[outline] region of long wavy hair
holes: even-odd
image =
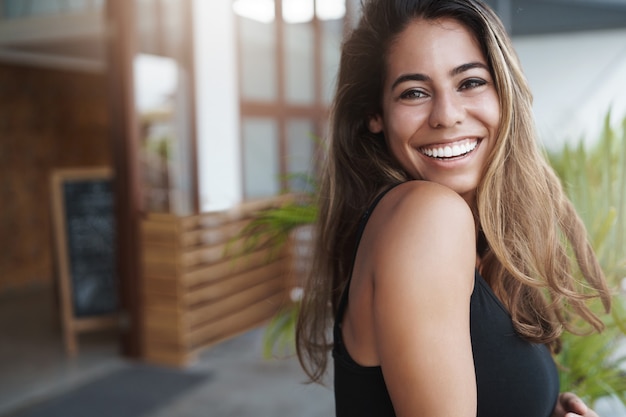
[[[498,136],[476,194],[475,215],[478,229],[487,241],[488,249],[481,260],[481,273],[508,309],[517,332],[528,341],[546,344],[558,351],[558,341],[564,327],[572,331],[569,316],[574,312],[599,332],[604,326],[586,305],[587,298],[599,295],[607,312],[610,307],[610,294],[602,271],[588,241],[585,228],[563,191],[559,181],[538,147],[532,113],[532,96],[509,37],[499,19],[491,9],[478,0],[365,0],[359,23],[343,44],[331,120],[328,148],[321,172],[319,199],[319,215],[312,272],[306,284],[296,331],[298,357],[305,371],[313,381],[320,381],[326,371],[329,350],[332,346],[328,330],[332,323],[340,296],[351,273],[358,223],[371,200],[387,186],[411,179],[390,154],[383,135],[370,132],[368,122],[372,115],[381,114],[383,84],[386,74],[386,59],[390,44],[415,19],[433,20],[443,18],[455,19],[465,26],[477,39],[488,62],[499,98],[501,114]],[[574,260],[567,254],[573,252]]]

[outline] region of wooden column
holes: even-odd
[[[135,107],[133,63],[137,49],[137,37],[135,23],[135,0],[107,0],[107,6],[108,36],[107,36],[109,100],[113,153],[114,179],[113,185],[116,204],[117,267],[119,272],[120,296],[122,315],[122,353],[131,357],[142,357],[141,330],[141,301],[139,289],[141,284],[139,225],[141,195],[140,194],[138,163],[139,126]]]

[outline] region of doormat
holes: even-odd
[[[90,382],[50,399],[46,400],[10,415],[14,417],[141,417],[169,404],[182,394],[204,382],[208,382],[210,375],[205,373],[192,373],[182,370],[170,369],[140,364],[133,364],[128,367],[112,373]]]

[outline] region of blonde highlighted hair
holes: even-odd
[[[607,311],[610,306],[610,294],[601,269],[586,236],[586,230],[563,191],[559,181],[538,148],[532,113],[532,96],[507,33],[495,13],[479,0],[366,0],[363,5],[363,13],[358,25],[343,44],[335,98],[333,104],[328,151],[321,174],[319,200],[319,215],[312,272],[306,284],[296,331],[296,342],[299,360],[312,381],[320,381],[327,367],[328,352],[333,343],[328,337],[340,295],[348,279],[352,266],[358,222],[369,203],[384,188],[410,179],[388,152],[383,135],[371,133],[367,127],[370,116],[381,113],[382,84],[385,77],[385,57],[390,44],[415,19],[453,18],[467,27],[476,37],[489,64],[500,100],[501,118],[499,133],[490,160],[477,191],[476,213],[477,223],[489,246],[481,261],[481,273],[509,310],[516,332],[531,342],[548,344],[555,350],[564,327],[569,328],[568,313],[577,314],[597,330],[602,330],[602,322],[587,308],[586,299],[599,295]],[[575,262],[568,254],[569,248],[573,251]]]

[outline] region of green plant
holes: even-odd
[[[251,252],[261,244],[270,248],[269,258],[272,258],[280,253],[285,244],[289,242],[294,231],[303,226],[313,224],[317,218],[317,206],[313,203],[316,186],[315,180],[311,176],[302,174],[287,176],[287,180],[297,179],[300,184],[305,184],[303,192],[295,196],[294,200],[288,202],[280,206],[260,211],[255,214],[252,221],[232,241],[236,241],[241,237],[245,237],[243,246],[238,254],[242,255]],[[263,355],[267,358],[292,354],[295,346],[295,329],[299,306],[299,301],[301,289],[295,288],[291,290],[290,299],[267,324],[263,339]]]
[[[263,337],[263,357],[268,358],[279,356],[288,356],[294,353],[296,324],[299,311],[299,304],[297,298],[285,306],[271,319],[266,328]]]
[[[566,333],[562,337],[563,349],[556,359],[560,366],[561,389],[575,392],[591,405],[599,398],[610,395],[626,404],[626,353],[622,350],[626,343],[626,302],[619,289],[626,275],[626,117],[620,129],[611,128],[609,113],[605,119],[602,134],[592,146],[585,147],[582,142],[575,147],[565,146],[562,152],[548,154],[549,160],[561,179],[565,190],[587,227],[592,244],[611,287],[616,289],[611,314],[603,317],[606,328],[604,332],[581,337]],[[593,302],[594,311],[600,315],[602,311],[601,305]]]
[[[588,230],[595,250],[605,273],[612,284],[617,285],[626,274],[626,117],[620,130],[610,127],[610,113],[605,119],[603,131],[593,146],[586,148],[582,141],[575,147],[565,146],[561,153],[548,153],[549,161],[561,179],[564,189],[577,210]]]
[[[559,376],[562,390],[574,392],[589,404],[595,403],[598,399],[609,395],[613,396],[626,404],[626,355],[618,349],[624,345],[624,336],[626,332],[626,304],[623,297],[614,297],[611,315],[604,320],[606,327],[602,333],[594,333],[584,336],[577,336],[565,332],[562,337],[562,350],[556,358],[560,368]]]
[[[246,237],[242,251],[246,253],[258,246],[261,241],[266,245],[272,249],[272,255],[276,254],[289,239],[291,232],[295,229],[306,224],[310,224],[314,222],[317,216],[317,208],[313,205],[308,203],[309,199],[307,198],[287,203],[281,206],[260,211],[256,213],[252,221],[242,230],[241,235]]]

